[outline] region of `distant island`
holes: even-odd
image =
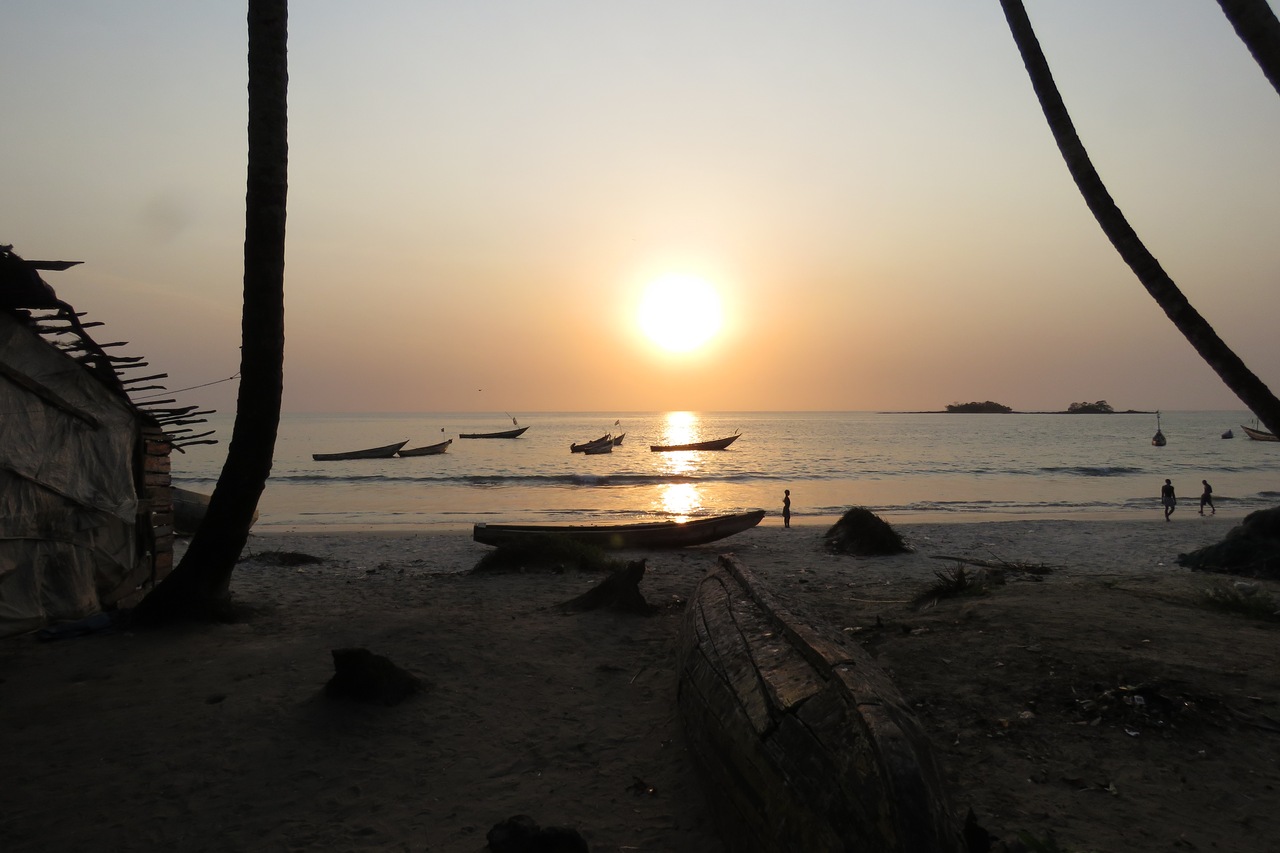
[[[946,406],[945,413],[1034,414],[1152,414],[1152,412],[1131,409],[1118,412],[1105,400],[1090,402],[1073,402],[1064,410],[1041,412],[1026,412],[1016,411],[1012,407],[989,400],[981,402],[953,403]]]
[[[1115,413],[1114,408],[1103,399],[1094,403],[1082,402],[1077,403],[1073,402],[1068,406],[1067,413],[1077,414],[1111,414]]]
[[[1013,409],[1005,405],[991,401],[982,402],[953,403],[946,406],[946,412],[951,413],[1013,413]]]

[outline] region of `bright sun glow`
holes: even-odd
[[[663,349],[673,352],[688,352],[705,344],[719,332],[722,321],[721,303],[716,290],[705,280],[691,275],[671,274],[656,279],[647,286],[639,309],[638,320],[640,328],[651,341]]]

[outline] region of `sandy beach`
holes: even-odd
[[[601,611],[568,615],[555,608],[601,580],[580,572],[468,575],[487,550],[464,532],[254,534],[234,578],[234,598],[250,612],[241,623],[142,632],[124,629],[51,642],[28,636],[0,642],[0,743],[8,778],[0,832],[7,850],[325,850],[484,851],[488,829],[514,814],[577,829],[595,851],[721,851],[714,822],[686,753],[676,706],[675,654],[684,604],[719,553],[733,553],[803,617],[870,651],[916,710],[941,759],[960,815],[968,810],[997,837],[1055,838],[1063,851],[1274,850],[1280,822],[1275,806],[1280,775],[1280,632],[1275,625],[1205,607],[1203,590],[1235,580],[1177,567],[1176,555],[1220,540],[1238,519],[1187,514],[1173,520],[987,522],[895,525],[917,552],[894,557],[858,558],[826,554],[818,524],[783,529],[776,518],[713,546],[647,554],[641,591],[659,611],[649,618]],[[419,676],[428,689],[392,708],[326,698],[334,648],[365,647]],[[942,600],[921,610],[910,602],[956,563],[941,556],[1049,567],[1049,572],[1010,571],[984,595]],[[270,557],[281,550],[318,556],[314,565],[282,566]]]

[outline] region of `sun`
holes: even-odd
[[[696,276],[681,274],[668,274],[651,281],[646,287],[638,311],[638,324],[643,333],[656,345],[670,352],[688,352],[703,346],[719,332],[722,322],[722,311],[720,298],[715,288],[707,281]]]

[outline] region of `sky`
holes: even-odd
[[[935,410],[954,402],[993,400],[1020,410],[1064,410],[1071,402],[1106,400],[1118,409],[1243,410],[1118,258],[1075,189],[1051,137],[997,0],[698,2],[303,0],[290,8],[285,412]],[[0,36],[0,241],[25,258],[84,261],[44,279],[90,320],[106,321],[98,340],[125,341],[177,391],[229,378],[239,371],[246,151],[246,5],[195,0],[7,0]],[[1213,0],[1028,0],[1026,7],[1087,151],[1129,222],[1188,298],[1263,381],[1280,393],[1280,100]],[[637,319],[646,284],[671,275],[705,280],[722,303],[720,331],[701,347],[678,354],[645,338]],[[181,403],[234,411],[235,381],[178,392]]]

